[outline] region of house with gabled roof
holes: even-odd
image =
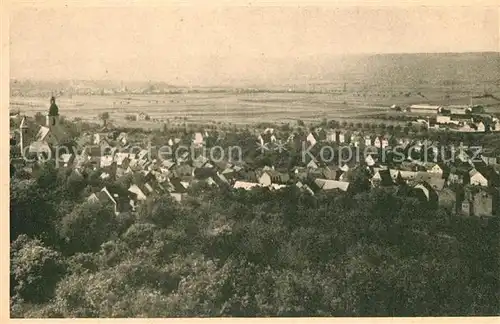
[[[488,185],[488,181],[484,175],[475,169],[473,169],[469,171],[469,183],[472,185],[482,186],[487,187]]]
[[[386,170],[381,169],[377,171],[376,171],[372,178],[371,179],[372,186],[377,187],[382,187],[393,186],[394,184],[394,179],[391,174],[390,170],[386,169]]]
[[[483,162],[476,162],[478,163],[474,163],[474,168],[483,175],[486,179],[488,183],[488,186],[493,187],[500,187],[500,176],[496,171],[496,169],[494,165],[487,165]]]
[[[306,137],[306,141],[312,146],[314,146],[317,142],[317,140],[315,136],[311,133],[308,133],[310,134]]]
[[[70,153],[64,153],[66,154],[61,154],[61,155],[58,160],[59,165],[61,165],[66,168],[71,167],[75,159],[75,155]]]
[[[488,165],[497,165],[499,164],[499,160],[497,156],[495,155],[482,154],[481,157],[482,161],[486,163]]]
[[[455,159],[463,163],[471,163],[470,158],[470,156],[463,150],[459,150],[455,155]]]
[[[344,173],[345,173],[351,170],[351,169],[347,163],[343,164],[340,168],[340,170]]]
[[[275,170],[265,170],[259,178],[258,182],[262,185],[265,186],[269,186],[272,184],[286,184],[290,179],[289,175],[286,173],[282,173]]]
[[[256,187],[260,187],[263,186],[259,183],[251,182],[240,181],[237,181],[233,184],[233,188],[236,189],[241,189],[250,190]]]
[[[306,168],[311,169],[318,169],[319,167],[317,163],[313,160],[312,160],[307,164]]]
[[[95,195],[101,203],[106,204],[110,204],[117,215],[122,212],[127,211],[130,206],[128,197],[125,196],[118,192],[107,187],[104,187],[97,193]],[[91,200],[95,198],[91,195]]]
[[[433,208],[437,208],[439,198],[437,192],[426,182],[422,182],[418,184],[416,184],[413,188],[413,190],[414,196],[422,202],[426,203],[429,207]]]
[[[172,178],[168,180],[168,183],[166,183],[167,189],[171,197],[173,197],[175,201],[180,202],[185,199],[185,198],[187,194],[187,187],[183,185],[181,179],[179,178]]]
[[[427,171],[427,172],[432,173],[443,174],[445,170],[444,165],[443,165],[439,163],[430,163],[425,166]]]
[[[409,171],[399,170],[397,177],[402,177],[400,178],[406,181],[414,181],[417,176],[417,172]]]
[[[227,169],[222,170],[221,174],[223,174],[226,178],[231,179],[235,178],[237,172],[232,168],[230,167],[225,168]]]
[[[322,179],[316,179],[314,182],[318,188],[325,191],[326,190],[332,190],[337,189],[345,192],[348,191],[350,183],[345,181],[341,181]]]
[[[465,191],[461,206],[461,213],[466,216],[484,217],[488,217],[497,216],[499,213],[499,203],[500,201],[498,188],[472,187],[467,187]]]
[[[128,190],[134,196],[134,200],[139,202],[143,202],[147,200],[148,196],[149,193],[145,193],[139,186],[135,184],[131,184],[131,185]]]
[[[379,137],[380,143],[380,147],[383,148],[387,148],[389,145],[389,140],[388,136],[387,136],[384,135]]]
[[[366,165],[368,165],[370,167],[374,166],[376,163],[376,161],[374,157],[370,154],[366,156],[365,161]]]
[[[193,139],[193,144],[198,147],[200,147],[204,145],[205,144],[205,140],[203,134],[199,132],[198,132],[194,134]]]
[[[92,193],[87,199],[87,202],[94,203],[100,203],[100,200],[96,193]]]
[[[295,185],[302,191],[306,192],[312,195],[314,195],[314,191],[306,184],[304,184],[300,181],[298,181]]]

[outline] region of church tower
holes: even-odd
[[[48,114],[46,117],[46,126],[50,129],[52,129],[58,127],[59,119],[58,107],[55,102],[55,97],[52,96],[50,102],[50,106]]]

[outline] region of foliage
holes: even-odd
[[[38,303],[50,300],[53,295],[55,286],[57,282],[63,275],[65,271],[65,264],[60,252],[55,251],[50,248],[45,246],[40,240],[30,239],[25,235],[20,235],[11,245],[11,282],[13,293],[25,301]]]
[[[59,232],[61,236],[66,242],[68,251],[73,252],[96,252],[107,239],[111,238],[117,225],[115,216],[113,210],[99,203],[92,203],[88,202],[79,206],[66,216],[62,218]]]
[[[180,205],[168,195],[150,198],[134,213],[114,214],[109,205],[86,202],[94,181],[92,174],[79,176],[72,172],[45,164],[34,180],[21,180],[14,176],[11,183],[11,315],[18,317],[141,317],[232,316],[411,316],[498,315],[498,220],[484,223],[479,220],[454,217],[446,210],[430,209],[415,199],[384,189],[370,189],[365,168],[361,167],[348,172],[352,190],[348,192],[320,192],[313,196],[294,187],[271,191],[261,188],[250,190],[224,190],[198,186],[191,188],[186,199]],[[240,136],[226,136],[223,145],[242,143],[250,147],[247,133]],[[266,159],[284,164],[290,163],[294,153],[291,149],[283,158],[267,152]],[[125,190],[130,182],[144,180],[128,176],[108,185]]]

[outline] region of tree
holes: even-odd
[[[25,235],[20,235],[11,245],[11,271],[13,287],[13,292],[18,295],[25,301],[39,303],[49,300],[53,295],[56,284],[62,277],[66,270],[66,266],[60,253],[45,246],[40,240],[27,238],[29,237]]]
[[[13,179],[10,184],[10,233],[11,241],[15,240],[19,234],[26,234],[33,237],[38,237],[42,239],[46,242],[54,237],[54,224],[52,218],[54,212],[53,205],[44,196],[44,190],[39,187],[35,181],[31,180],[21,180]]]
[[[350,186],[352,191],[357,193],[366,191],[370,189],[370,184],[368,172],[366,169],[360,167],[352,171],[350,178],[351,185]]]
[[[83,252],[93,252],[98,251],[102,243],[108,240],[115,232],[117,225],[115,215],[111,208],[105,206],[99,203],[94,203],[87,202],[77,207],[69,214],[62,219],[59,232],[62,238],[66,241],[68,253]]]
[[[88,185],[87,184],[83,176],[74,172],[72,172],[68,177],[66,181],[66,190],[69,196],[74,199],[78,198],[78,197],[86,187]]]
[[[37,112],[34,117],[35,121],[37,124],[41,124],[44,125],[46,121],[45,118],[45,117],[41,112]]]
[[[290,125],[287,123],[282,125],[281,124],[280,130],[284,132],[290,131],[291,129]]]
[[[101,119],[102,120],[104,125],[106,125],[108,120],[110,119],[110,115],[109,112],[104,112],[99,115],[99,119]]]
[[[338,128],[339,126],[339,122],[335,120],[330,120],[328,123],[328,127],[333,128]]]
[[[170,195],[159,197],[146,206],[144,206],[148,208],[141,208],[140,214],[139,216],[142,220],[151,222],[156,225],[160,227],[165,228],[171,225],[174,221],[174,220],[182,215],[182,208]]]

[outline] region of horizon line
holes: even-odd
[[[10,76],[9,81],[59,82],[78,81],[104,81],[122,83],[145,83],[149,82],[154,83],[165,83],[173,87],[183,88],[206,87],[231,87],[235,88],[239,87],[232,81],[227,84],[222,83],[218,84],[196,84],[198,85],[181,83],[177,84],[164,80],[152,78],[150,79],[140,79],[130,80],[114,78],[107,79],[95,78],[46,78],[16,77]],[[463,51],[437,52],[369,52],[347,53],[323,53],[302,55],[301,58],[324,56],[339,57],[372,56],[411,55],[449,55],[460,54],[464,55],[473,54],[498,54],[500,58],[500,49],[496,51],[494,50],[480,51],[471,50]],[[255,80],[250,80],[246,81],[242,78],[241,82],[246,82],[253,83],[254,86],[259,86]],[[288,57],[282,56],[280,57],[269,57],[273,59],[285,59]]]

